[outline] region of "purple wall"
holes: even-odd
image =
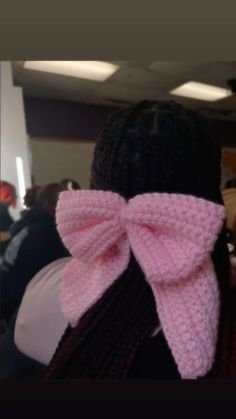
[[[107,117],[116,108],[101,106],[48,99],[43,99],[31,97],[24,97],[27,131],[30,137],[66,139],[81,139],[85,140],[96,141],[101,132]],[[214,124],[220,136],[221,142],[223,146],[236,147],[236,123],[232,122],[213,120]]]
[[[24,101],[26,116],[26,121],[27,131],[30,137],[51,138],[56,138],[92,140],[95,141],[99,136],[107,116],[115,109],[109,107],[55,100],[30,97],[24,97]]]

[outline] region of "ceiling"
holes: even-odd
[[[24,95],[44,98],[48,98],[112,106],[119,106],[137,102],[144,99],[157,99],[164,100],[173,99],[186,106],[200,111],[206,115],[213,118],[236,121],[236,95],[227,98],[213,103],[191,99],[183,98],[170,95],[169,91],[189,81],[195,81],[210,84],[220,87],[227,88],[227,80],[232,79],[236,79],[236,62],[204,62],[162,61],[144,62],[112,61],[120,66],[117,72],[112,75],[106,82],[99,82],[24,69],[22,60],[12,62],[14,84],[23,88]]]

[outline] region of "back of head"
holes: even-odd
[[[35,208],[39,208],[40,207],[39,194],[41,188],[39,185],[35,185],[30,188],[27,189],[24,198],[24,202],[25,206],[29,209]]]
[[[173,102],[162,102],[144,101],[129,108],[118,110],[109,118],[102,134],[96,145],[91,178],[91,189],[117,192],[126,199],[148,192],[162,192],[188,194],[222,204],[220,188],[220,171],[221,147],[208,122],[195,112],[187,109]],[[127,270],[105,293],[101,299],[83,316],[77,327],[77,340],[76,377],[121,377],[126,375],[137,349],[149,335],[158,322],[152,291],[145,280],[144,274],[133,256]],[[221,288],[227,287],[229,263],[225,231],[222,232],[218,239],[212,256],[216,272]],[[118,341],[115,334],[107,335],[115,326],[120,334]],[[96,357],[96,366],[88,360]],[[87,351],[82,349],[88,341]]]
[[[173,102],[155,102],[145,101],[130,108],[119,111],[110,118],[101,137],[96,145],[95,156],[93,164],[91,184],[93,188],[118,192],[127,199],[144,192],[162,192],[190,194],[221,203],[220,184],[220,167],[221,149],[219,143],[213,134],[209,123],[197,113],[187,109]]]
[[[0,181],[0,202],[6,203],[8,205],[14,207],[16,207],[16,191],[15,187],[11,183],[4,181]]]
[[[42,210],[50,214],[50,215],[54,215],[55,213],[57,203],[59,195],[64,189],[60,184],[55,183],[51,183],[42,188],[39,192],[38,197],[38,201],[40,206]]]

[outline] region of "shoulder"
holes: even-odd
[[[61,311],[60,298],[59,298],[64,269],[71,258],[63,258],[51,263],[41,270],[30,282],[26,290],[18,313],[15,330],[15,340],[16,344],[21,351],[27,355],[45,364],[48,364],[54,352],[58,342],[66,327],[67,322]]]

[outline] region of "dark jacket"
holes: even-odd
[[[1,311],[1,317],[8,321],[13,313],[20,304],[25,289],[28,283],[37,272],[52,261],[63,257],[68,256],[68,251],[64,248],[56,228],[54,217],[43,211],[35,210],[29,210],[11,229],[13,237],[4,255],[0,275],[0,291],[1,299],[0,303]]]
[[[24,227],[26,227],[31,224],[39,221],[39,220],[42,216],[42,214],[45,215],[45,212],[40,211],[35,209],[31,209],[29,210],[25,210],[21,212],[21,217],[20,219],[16,221],[10,226],[9,231],[10,232],[12,237],[16,236]]]
[[[6,203],[2,202],[0,202],[0,232],[8,232],[10,228],[10,226],[15,222],[9,213],[8,206]],[[8,243],[9,245],[9,240],[7,240],[5,241],[0,243],[0,255],[3,256],[7,247]]]

